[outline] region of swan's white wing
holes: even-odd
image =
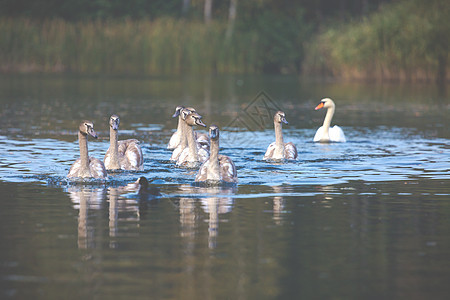
[[[172,153],[172,155],[170,159],[170,161],[177,161],[180,155],[185,148],[184,148],[181,144],[177,146]]]
[[[321,140],[324,133],[324,129],[322,125],[321,127],[317,128],[319,129],[317,130],[313,140],[315,142],[319,142]]]
[[[111,159],[110,158],[110,149],[109,147],[105,155],[104,160],[104,164],[106,168],[111,169],[110,166]]]
[[[291,142],[289,142],[285,144],[285,159],[290,159],[292,160],[297,159],[298,154],[296,146]]]
[[[265,160],[272,159],[275,149],[275,142],[271,143],[268,147],[266,152],[263,158],[263,160]]]
[[[104,165],[103,162],[96,158],[90,157],[89,158],[90,162],[89,166],[92,177],[97,178],[105,178],[107,177],[107,173]]]
[[[176,164],[177,166],[181,166],[183,163],[187,162],[188,157],[189,153],[189,148],[187,147],[183,149],[177,159]]]
[[[122,169],[129,170],[143,170],[143,154],[140,146],[139,145],[139,141],[134,139],[130,139],[126,140],[122,140],[117,143],[119,143],[118,148],[120,164]]]
[[[172,150],[176,148],[180,143],[181,139],[181,135],[179,131],[176,131],[171,137],[167,147],[167,149]]]
[[[329,131],[330,141],[335,142],[346,142],[346,139],[343,131],[339,126],[335,125],[336,126],[331,127]]]
[[[176,162],[176,166],[181,166],[192,163],[189,159],[189,147],[186,147],[181,153],[178,158]],[[204,163],[209,157],[209,151],[203,148],[201,148],[197,143],[197,159],[196,163]]]
[[[210,141],[208,136],[207,134],[196,131],[195,130],[195,134],[196,140],[200,147],[205,149],[208,150],[209,150],[210,145]]]
[[[79,157],[73,164],[70,169],[68,174],[67,177],[77,177],[78,175],[78,173],[81,167],[81,160]]]
[[[198,160],[202,163],[204,163],[209,157],[209,151],[204,148],[201,148],[200,145],[197,144],[198,150]]]
[[[141,147],[138,144],[134,143],[129,143],[131,144],[127,147],[127,152],[126,150],[125,155],[130,163],[134,169],[142,171],[143,169],[143,155]]]
[[[139,147],[140,142],[136,139],[129,139],[125,140],[122,140],[118,141],[118,151],[119,155],[125,155],[126,150],[127,151],[129,147],[133,145],[137,145]]]
[[[198,172],[195,179],[196,182],[202,182],[207,180],[207,174],[209,162],[209,159],[203,163]]]
[[[226,182],[235,183],[238,181],[236,168],[234,162],[227,156],[223,155],[219,155],[219,162],[222,180]]]

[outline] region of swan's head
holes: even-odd
[[[120,118],[116,115],[112,115],[109,122],[110,126],[113,130],[118,130],[120,122]]]
[[[179,116],[181,112],[182,109],[184,109],[184,106],[177,106],[175,110],[175,112],[172,117],[174,118]]]
[[[198,125],[199,126],[206,127],[206,126],[202,121],[202,116],[201,116],[195,112],[192,112],[187,115],[185,120],[187,124],[187,125],[192,126]]]
[[[209,127],[209,131],[210,139],[213,140],[218,140],[219,138],[219,130],[218,126],[214,125],[212,125]]]
[[[94,130],[94,126],[92,122],[90,121],[84,120],[86,121],[81,122],[79,128],[80,133],[81,133],[84,135],[89,135],[95,138],[97,138],[98,137],[95,131]]]
[[[281,111],[277,111],[274,116],[274,122],[288,124],[288,123],[285,117],[285,113]]]
[[[195,108],[189,107],[181,109],[180,114],[180,115],[183,120],[186,120],[186,117],[191,113],[192,113],[196,112]]]
[[[315,110],[318,110],[322,108],[328,108],[335,107],[334,101],[329,98],[325,98],[320,101],[320,102],[315,108]]]

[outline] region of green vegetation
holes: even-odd
[[[431,0],[426,2],[420,1],[404,1],[383,6],[379,11],[361,21],[335,27],[331,27],[315,38],[308,46],[304,68],[304,72],[348,78],[387,80],[435,80],[444,82],[448,68],[450,23],[447,19],[450,15],[450,5],[448,1]]]
[[[252,63],[245,57],[228,55],[218,44],[225,28],[219,24],[214,24],[207,28],[199,23],[187,23],[170,19],[164,19],[153,21],[101,21],[69,22],[59,19],[50,20],[42,22],[25,19],[0,19],[1,64],[4,71],[42,71],[46,72],[65,71],[84,73],[126,73],[149,74],[175,74],[184,71],[211,71],[214,66],[214,61],[220,58],[221,71],[238,71],[235,66],[241,61],[244,68]]]
[[[300,59],[300,44],[295,40],[284,40],[278,33],[282,26],[275,24],[260,31],[252,30],[239,31],[229,38],[226,37],[227,23],[216,21],[206,26],[201,22],[188,22],[171,18],[162,18],[154,21],[146,20],[121,20],[70,22],[59,19],[43,21],[35,21],[28,19],[0,18],[0,65],[3,71],[25,72],[32,71],[52,72],[67,71],[80,73],[139,74],[153,75],[158,74],[179,74],[184,72],[203,73],[259,73],[270,68],[285,67],[295,71],[294,63]],[[291,30],[290,35],[297,34]],[[270,43],[275,40],[276,46]]]
[[[445,80],[448,68],[450,23],[447,19],[450,14],[450,4],[445,0],[415,0],[386,3],[379,8],[365,6],[368,2],[364,0],[349,0],[346,7],[332,7],[339,5],[331,0],[310,7],[307,0],[293,4],[285,1],[261,0],[214,2],[213,20],[205,23],[201,15],[203,1],[135,1],[135,7],[126,2],[96,0],[79,2],[42,0],[5,0],[0,6],[4,11],[0,15],[0,72],[71,72],[87,74],[136,74],[149,75],[195,73],[298,73],[306,75],[332,76],[355,79]],[[227,15],[229,2],[236,4],[237,16]],[[181,3],[188,3],[190,7],[181,9]],[[379,4],[388,0],[374,1]]]

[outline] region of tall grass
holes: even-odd
[[[193,73],[230,73],[297,72],[301,64],[305,74],[331,75],[345,78],[419,80],[445,80],[449,69],[449,45],[450,23],[447,19],[450,14],[450,2],[446,0],[404,0],[385,5],[377,12],[362,20],[343,25],[332,24],[314,38],[310,39],[313,26],[305,21],[303,13],[299,12],[291,19],[270,11],[259,14],[250,22],[236,23],[236,30],[231,39],[227,38],[227,21],[215,21],[207,26],[202,22],[171,18],[162,18],[154,20],[113,20],[70,22],[58,19],[39,21],[27,19],[0,18],[0,72],[71,72],[89,74],[136,74],[151,75]]]
[[[450,14],[450,5],[447,1],[431,0],[426,3],[420,1],[410,0],[387,5],[383,7],[376,13],[361,21],[327,29],[308,45],[304,68],[305,72],[331,75],[345,78],[401,80],[445,80],[448,69],[450,23],[447,18]]]
[[[260,72],[260,62],[256,60],[264,55],[254,43],[256,33],[251,31],[235,34],[230,41],[226,39],[226,23],[213,23],[208,26],[200,22],[186,22],[182,20],[169,19],[130,21],[132,20],[119,21],[115,20],[107,21],[70,22],[59,20],[34,21],[27,19],[0,18],[0,67],[2,72],[58,72],[65,71],[81,73],[136,74],[179,74],[183,72],[205,73],[209,72],[228,73]]]

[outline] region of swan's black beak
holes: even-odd
[[[116,115],[115,114],[110,117],[110,127],[114,130],[118,130],[120,122],[120,118]]]
[[[288,124],[288,121],[284,118],[286,117],[282,117],[281,119],[282,123],[287,124]]]
[[[111,123],[111,126],[113,130],[118,130],[119,126],[119,122],[115,121]]]
[[[200,118],[195,118],[195,124],[203,127],[207,127],[206,126],[202,121]]]
[[[218,138],[219,134],[219,131],[217,127],[216,127],[211,128],[210,126],[210,137],[211,139],[215,139]]]
[[[88,131],[88,134],[93,137],[97,139],[98,137],[96,133],[92,127],[90,127]]]
[[[324,102],[320,102],[315,108],[315,110],[318,110],[324,107]]]

